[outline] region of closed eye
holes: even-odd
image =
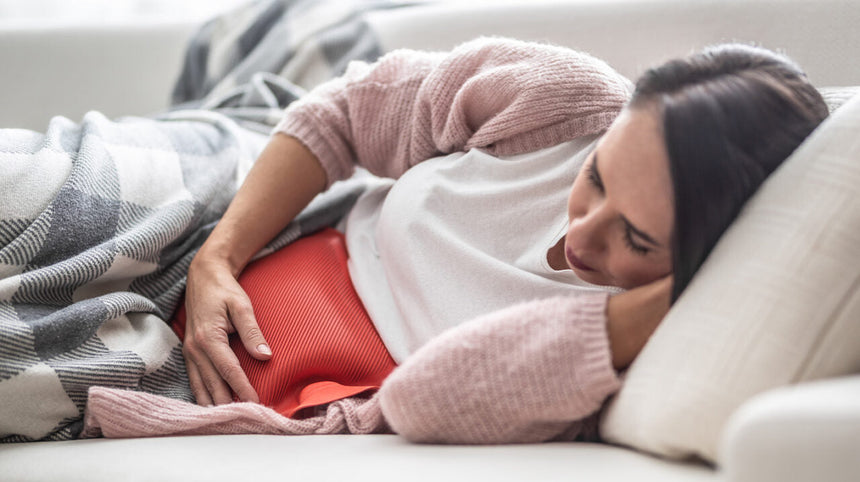
[[[635,241],[633,237],[633,230],[630,225],[625,225],[624,232],[624,241],[627,247],[633,252],[638,255],[644,256],[648,254],[651,250],[647,247],[640,244]]]
[[[588,164],[586,173],[587,179],[592,186],[601,192],[604,192],[604,185],[596,166],[597,160],[596,152],[593,156],[592,162]]]

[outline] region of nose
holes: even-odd
[[[573,217],[570,221],[567,234],[567,244],[573,248],[579,255],[587,253],[594,255],[604,252],[608,246],[608,230],[611,220],[611,215],[605,203],[601,203],[592,207],[586,212],[581,215]]]

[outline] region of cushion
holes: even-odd
[[[860,371],[860,135],[860,95],[856,95],[829,117],[760,188],[713,250],[703,266],[626,373],[623,387],[607,406],[601,420],[601,434],[606,440],[672,458],[698,457],[719,464],[718,446],[726,421],[733,412],[754,395],[775,387]]]

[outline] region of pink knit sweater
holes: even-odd
[[[580,434],[585,422],[620,385],[611,363],[605,316],[607,295],[590,293],[564,298],[537,300],[491,313],[454,328],[424,346],[391,374],[375,397],[335,402],[324,415],[303,421],[288,420],[269,409],[248,403],[206,408],[145,394],[96,388],[90,391],[85,434],[115,437],[219,433],[368,433],[392,430],[413,441],[456,443],[505,443],[571,439]],[[289,107],[276,129],[300,139],[321,161],[330,183],[349,176],[357,163],[374,173],[395,178],[417,163],[440,154],[479,147],[499,155],[527,152],[605,130],[629,97],[629,82],[602,62],[570,49],[504,39],[480,39],[461,45],[449,54],[408,51],[394,51],[372,65],[353,64],[344,77],[326,83]]]

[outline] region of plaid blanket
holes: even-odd
[[[108,119],[94,111],[77,123],[61,117],[53,118],[44,134],[17,129],[0,129],[0,310],[0,442],[71,439],[79,436],[89,387],[96,386],[127,388],[192,401],[179,342],[166,323],[182,298],[188,264],[225,209],[247,170],[265,143],[268,132],[280,116],[283,108],[313,83],[340,72],[351,58],[373,59],[380,53],[370,31],[362,27],[361,12],[401,5],[381,2],[285,0],[252,3],[205,24],[191,42],[183,72],[175,87],[176,110],[154,118]],[[364,188],[360,178],[337,185],[317,199],[258,256],[266,254],[305,234],[338,221]]]
[[[181,75],[173,91],[172,102],[178,108],[202,108],[222,112],[254,131],[268,132],[280,118],[282,106],[302,95],[305,91],[344,72],[349,62],[356,60],[373,61],[383,53],[374,32],[365,19],[364,14],[375,10],[406,7],[420,3],[388,0],[270,0],[251,3],[206,23],[190,42]]]

